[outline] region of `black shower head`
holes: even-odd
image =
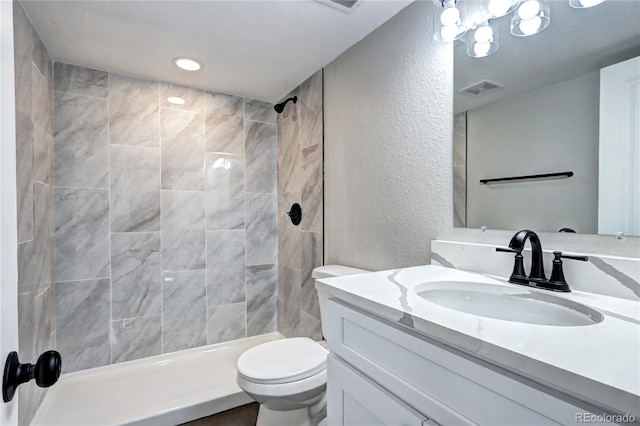
[[[297,96],[296,96],[289,98],[282,102],[273,106],[275,110],[278,114],[283,112],[286,105],[289,101],[293,101],[294,104],[298,103],[297,102]]]

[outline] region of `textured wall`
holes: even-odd
[[[297,104],[289,103],[277,119],[278,131],[278,265],[279,269],[278,284],[278,330],[287,337],[306,336],[317,340],[321,339],[320,314],[315,284],[311,276],[314,267],[322,265],[323,257],[323,194],[322,181],[323,119],[323,73],[321,69],[284,98],[298,96]],[[299,226],[294,226],[286,213],[293,203],[300,203],[302,210],[302,220]]]
[[[55,196],[55,248],[57,344],[64,360],[64,370],[68,372],[274,331],[276,327],[277,270],[276,179],[276,117],[271,104],[152,81],[141,80],[61,63],[54,63]],[[165,100],[170,95],[184,98],[184,105],[172,105]]]
[[[20,3],[14,2],[14,41],[16,92],[16,150],[18,226],[18,314],[19,354],[21,362],[35,362],[42,352],[55,348],[55,322],[53,260],[54,251],[53,220],[54,214],[52,165],[53,137],[52,70],[49,55],[30,22]],[[46,391],[36,386],[34,381],[19,387],[19,424],[29,424]]]
[[[415,2],[328,65],[325,70],[325,201],[326,263],[339,263],[375,270],[429,263],[429,244],[442,228],[451,227],[452,219],[452,67],[453,55],[451,46],[434,41],[432,31],[432,2]]]

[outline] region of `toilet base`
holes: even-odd
[[[309,414],[309,409],[306,407],[292,410],[278,411],[270,409],[261,404],[259,408],[258,416],[256,426],[313,426]]]

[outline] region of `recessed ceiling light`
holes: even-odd
[[[170,103],[178,105],[182,105],[185,104],[185,100],[183,98],[171,96],[167,98],[167,101]]]
[[[172,59],[172,63],[176,66],[184,70],[191,71],[196,71],[202,69],[202,64],[198,61],[190,58],[179,57]]]

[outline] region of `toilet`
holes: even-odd
[[[327,356],[329,352],[323,345],[305,337],[296,337],[277,340],[262,344],[249,349],[240,356],[237,363],[237,382],[240,388],[257,401],[260,405],[256,426],[317,426],[326,416]],[[312,279],[329,278],[370,272],[365,270],[339,265],[327,265],[313,269]],[[326,294],[318,292],[323,336],[326,335],[325,328]]]

